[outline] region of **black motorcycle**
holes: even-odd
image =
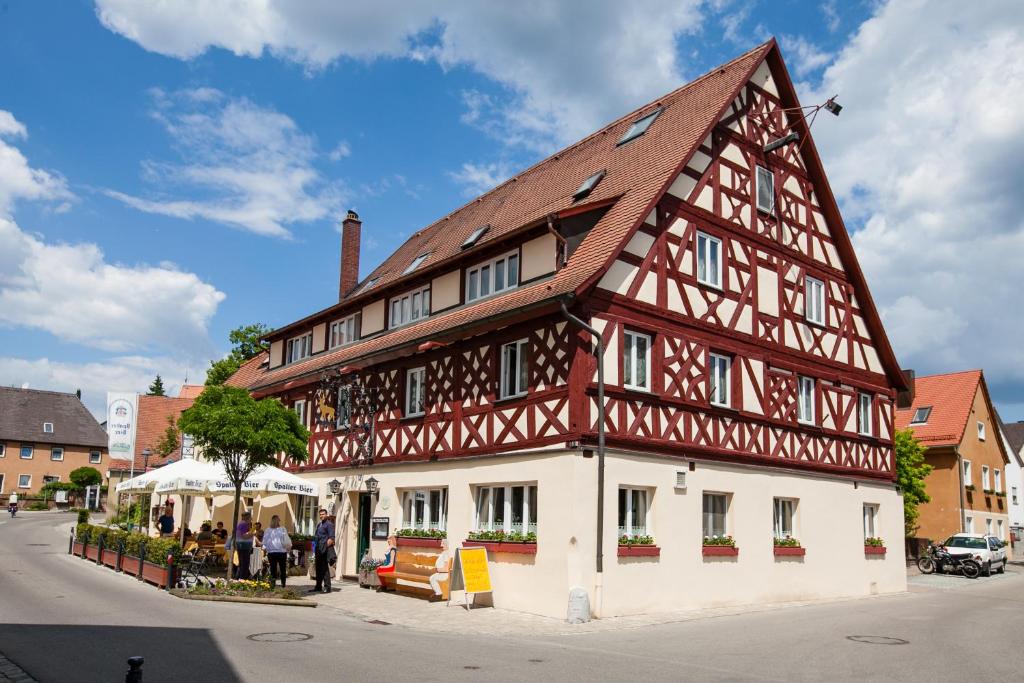
[[[12,518],[16,516],[18,506],[17,503],[10,503],[8,506],[8,510]]]
[[[930,544],[927,553],[918,559],[917,565],[922,574],[930,574],[934,572],[942,573],[961,574],[968,578],[974,579],[980,575],[981,571],[980,559],[970,555],[952,555],[944,546]]]

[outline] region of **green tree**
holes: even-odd
[[[69,475],[70,481],[80,490],[102,483],[102,475],[97,469],[87,466],[83,466],[71,471]]]
[[[918,529],[919,505],[931,501],[930,496],[927,494],[924,479],[934,468],[925,462],[925,447],[914,437],[912,429],[896,431],[894,444],[896,471],[896,482],[902,492],[904,503],[905,532],[907,537],[912,537]]]
[[[154,448],[154,454],[163,459],[167,459],[172,455],[179,452],[180,445],[179,434],[174,417],[169,415],[167,418],[167,426],[164,432]]]
[[[208,386],[218,386],[223,384],[242,364],[266,350],[269,346],[260,340],[272,330],[261,322],[236,328],[229,333],[229,340],[232,345],[232,350],[225,358],[211,362],[205,383]]]
[[[166,396],[163,382],[161,377],[158,373],[149,388],[147,394],[151,396]]]
[[[275,398],[256,400],[244,389],[227,386],[211,386],[204,390],[191,407],[183,412],[178,422],[179,429],[193,437],[196,444],[202,448],[204,457],[221,465],[235,489],[231,530],[237,528],[242,484],[259,466],[277,464],[277,454],[283,453],[298,463],[306,461],[309,432],[300,422],[297,415]]]

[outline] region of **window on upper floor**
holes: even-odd
[[[965,486],[969,486],[973,485],[972,480],[972,468],[970,460],[964,459],[963,462],[963,477]]]
[[[993,489],[996,493],[1000,493],[1003,491],[1002,484],[1002,474],[999,469],[995,469],[993,473],[994,475],[994,484]]]
[[[407,293],[401,296],[391,299],[390,308],[389,328],[396,328],[430,316],[430,288],[426,287],[422,289]]]
[[[823,281],[817,279],[806,275],[805,280],[805,317],[807,321],[819,325],[825,325],[825,290]]]
[[[289,339],[286,346],[286,363],[293,363],[306,358],[312,353],[312,332],[290,339]]]
[[[305,426],[307,425],[307,402],[303,399],[294,401],[292,408],[298,417],[301,424]]]
[[[405,417],[413,417],[423,415],[425,411],[425,368],[421,367],[407,370],[406,378],[405,407]]]
[[[712,353],[709,357],[709,400],[712,405],[723,407],[730,407],[731,393],[730,389],[731,377],[731,357]]]
[[[513,251],[469,269],[466,276],[466,300],[469,302],[517,287],[519,283],[519,251]]]
[[[982,465],[982,487],[985,491],[991,490],[990,475],[990,468],[986,465]]]
[[[407,490],[401,492],[402,508],[402,529],[442,530],[446,530],[448,494],[446,488],[431,488],[427,489]]]
[[[930,406],[916,408],[914,413],[910,422],[911,425],[915,425],[926,424],[932,411],[932,407]]]
[[[592,175],[582,182],[578,189],[574,192],[573,196],[574,202],[584,198],[589,195],[600,182],[606,174],[606,170],[602,169]]]
[[[403,272],[402,274],[405,275],[410,273],[414,271],[430,256],[430,252],[428,252],[417,256]]]
[[[527,393],[528,377],[527,340],[523,339],[501,345],[501,370],[499,394],[500,399],[522,396]]]
[[[52,422],[43,422],[43,433],[53,433],[54,429],[54,426]]]
[[[858,393],[858,432],[863,435],[871,435],[873,432],[872,419],[872,395],[865,393]]]
[[[361,312],[356,313],[331,324],[329,342],[332,349],[358,340],[360,334],[361,318]]]
[[[490,228],[490,224],[486,224],[477,228],[465,239],[461,245],[461,249],[467,249],[475,245],[480,239]]]
[[[33,459],[34,455],[34,444],[26,444],[22,443],[20,449],[20,459]]]
[[[663,110],[660,106],[659,108],[635,121],[631,125],[619,140],[617,145],[622,145],[644,134],[657,118]]]
[[[648,524],[650,492],[648,488],[624,487],[618,488],[618,537],[626,536],[630,537],[648,535],[653,534]]]
[[[51,461],[64,461],[64,449],[61,447],[51,447]]]
[[[89,464],[100,464],[102,460],[102,453],[99,451],[90,451],[89,456]]]
[[[649,391],[650,387],[650,359],[651,339],[649,335],[626,330],[624,334],[623,359],[623,384],[626,388]]]
[[[1011,501],[1013,505],[1018,505],[1018,486],[1011,486]]]
[[[804,376],[798,376],[798,396],[797,413],[798,421],[805,424],[815,424],[815,379]]]
[[[977,421],[977,432],[979,440],[984,441],[986,436],[985,424],[981,421]]]
[[[774,191],[774,174],[768,169],[761,166],[757,166],[756,181],[756,200],[758,210],[768,213],[772,213],[774,209],[775,194]]]
[[[537,533],[537,484],[506,484],[476,487],[474,527],[478,531],[501,531],[524,534]]]
[[[721,257],[722,243],[720,239],[701,232],[697,232],[696,242],[697,260],[697,278],[700,283],[721,289],[722,285],[722,261]]]

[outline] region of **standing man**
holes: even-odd
[[[170,538],[174,537],[174,517],[170,507],[165,506],[161,515],[157,521],[160,538]]]
[[[335,553],[333,548],[335,543],[334,538],[335,534],[334,525],[329,519],[326,509],[320,508],[319,513],[320,521],[316,528],[314,536],[315,568],[315,587],[308,592],[331,593],[331,581],[329,565],[331,553]]]
[[[243,512],[235,531],[234,542],[234,548],[238,556],[238,566],[235,573],[235,579],[251,579],[250,562],[253,549],[253,535],[250,512]]]

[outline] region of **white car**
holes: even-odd
[[[965,533],[958,533],[948,538],[943,544],[949,553],[954,556],[969,555],[979,557],[982,570],[986,576],[990,576],[993,569],[998,573],[1003,573],[1007,564],[1007,555],[1004,542],[992,535]]]

